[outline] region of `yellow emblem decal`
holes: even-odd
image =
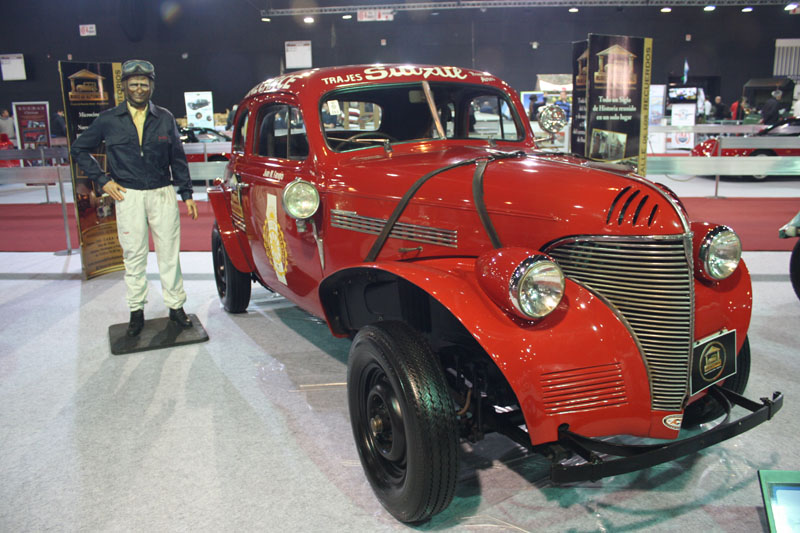
[[[267,200],[267,205],[266,216],[262,230],[262,237],[267,257],[276,274],[278,280],[284,284],[287,284],[286,278],[287,264],[287,250],[282,228],[278,222],[277,215],[277,196],[269,194]]]

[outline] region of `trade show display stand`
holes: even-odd
[[[126,332],[128,326],[127,322],[109,326],[109,338],[112,355],[120,355],[166,348],[202,342],[209,340],[208,334],[195,314],[188,314],[192,322],[192,327],[183,329],[167,317],[145,320],[143,329],[137,337],[127,337]]]

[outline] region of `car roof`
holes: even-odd
[[[300,71],[264,80],[249,91],[246,97],[263,94],[282,92],[312,96],[316,99],[323,94],[340,87],[359,86],[382,83],[412,82],[416,81],[459,82],[495,86],[510,91],[510,87],[506,83],[487,72],[453,66],[420,65],[416,64],[371,64],[320,68]]]

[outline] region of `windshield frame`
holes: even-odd
[[[344,153],[382,146],[387,150],[392,146],[413,143],[426,143],[446,140],[487,142],[491,144],[499,142],[521,144],[525,142],[528,134],[512,95],[500,88],[490,85],[444,81],[413,80],[393,83],[362,85],[336,88],[321,95],[318,105],[319,122],[325,144],[335,153]],[[431,121],[425,134],[400,136],[396,138],[383,129],[386,98],[393,91],[401,92],[407,89],[411,102],[411,92],[418,90],[420,94],[412,103],[404,102],[404,107],[415,104],[419,105],[417,118],[427,118]],[[333,115],[325,105],[332,101],[371,104],[379,109],[381,120],[373,130],[345,127],[344,121],[351,120],[338,106]],[[482,99],[496,99],[497,109],[494,116],[499,124],[500,138],[490,134],[483,136],[472,128],[477,125],[476,113],[476,102]],[[444,110],[448,105],[451,116],[445,139],[441,137],[436,122],[443,123],[441,119],[448,111]],[[354,131],[354,135],[346,137],[332,137],[331,133]],[[399,118],[389,115],[395,122],[394,127],[398,126]],[[359,100],[347,100],[348,95],[355,95]],[[422,117],[422,105],[427,109],[427,114]],[[431,111],[438,105],[438,117]],[[356,140],[348,139],[358,135]],[[485,119],[487,113],[481,113]]]

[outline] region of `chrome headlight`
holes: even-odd
[[[702,268],[702,273],[711,280],[722,280],[733,274],[740,262],[742,249],[739,237],[732,229],[723,225],[715,227],[708,232],[701,242],[698,253],[699,264]]]
[[[307,219],[313,216],[319,207],[320,203],[320,198],[317,190],[314,185],[307,181],[297,179],[285,187],[282,196],[283,205],[286,212],[293,218],[299,220]]]
[[[528,318],[541,318],[547,315],[557,307],[563,297],[565,284],[563,273],[558,265],[546,256],[538,255],[529,258],[520,263],[512,275],[509,286],[509,297],[516,310]]]
[[[492,250],[478,257],[475,264],[475,271],[479,284],[490,298],[505,311],[527,320],[543,318],[557,308],[564,294],[565,282],[561,269],[551,258],[535,250],[524,248],[511,247]]]

